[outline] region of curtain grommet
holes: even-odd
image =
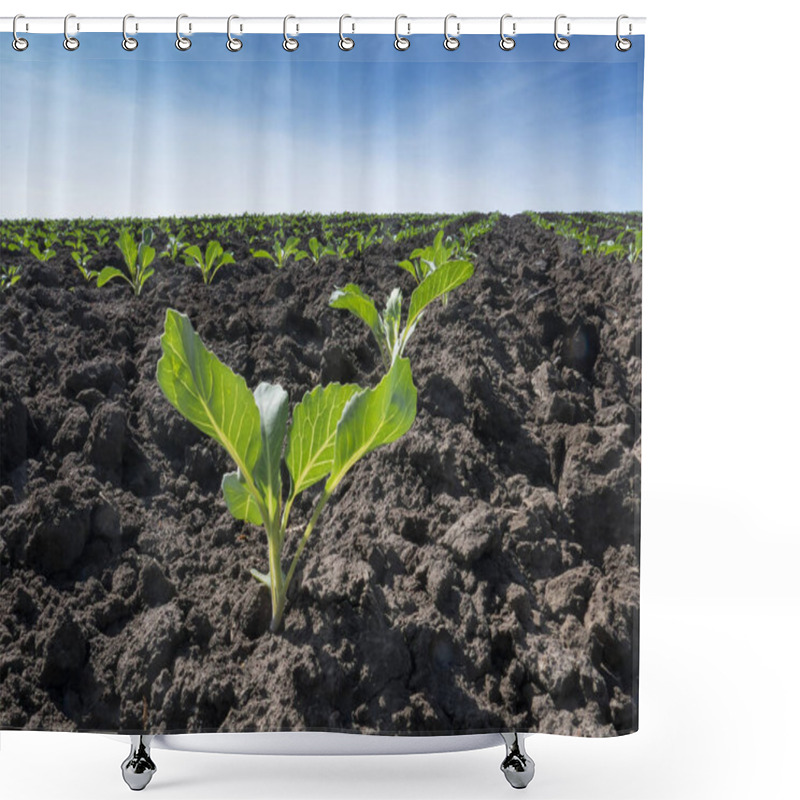
[[[460,23],[457,22],[456,27],[456,36],[451,36],[448,30],[449,19],[457,19],[457,15],[453,14],[447,14],[444,20],[444,37],[443,46],[450,52],[457,50],[460,45],[460,40],[457,38],[459,33]]]
[[[66,50],[71,52],[77,50],[80,45],[79,41],[75,36],[69,36],[68,27],[69,20],[76,18],[76,14],[67,14],[64,19],[64,37],[63,46]]]
[[[616,26],[616,34],[617,40],[615,44],[616,49],[621,52],[626,52],[630,50],[632,46],[631,40],[621,36],[620,29],[620,24],[623,19],[629,19],[628,15],[621,15],[617,17]],[[629,27],[629,36],[632,30],[632,27],[629,22],[628,29]]]
[[[133,14],[127,14],[123,17],[122,24],[122,40],[121,45],[124,50],[131,52],[137,49],[139,43],[136,38],[128,36],[127,31],[127,20],[135,18]]]
[[[234,19],[239,19],[239,15],[229,15],[227,22],[227,37],[226,48],[231,52],[237,52],[241,50],[243,46],[243,41],[240,39],[233,36],[231,32],[231,24]]]
[[[339,39],[338,46],[343,51],[349,51],[353,49],[355,44],[354,40],[352,38],[344,36],[343,29],[343,24],[345,19],[352,19],[351,15],[345,14],[339,18]]]
[[[504,27],[505,20],[513,18],[511,14],[503,14],[500,19],[500,38],[499,45],[501,49],[507,52],[513,50],[516,44],[516,42],[513,36],[516,32],[516,24],[512,22],[512,36],[505,34]]]
[[[407,19],[406,15],[402,14],[395,17],[395,37],[394,46],[396,50],[403,52],[409,49],[411,43],[409,38],[407,38],[408,34],[410,34],[410,25],[407,25],[408,29],[407,37],[400,36],[399,31],[399,21],[402,19]]]
[[[12,24],[12,46],[15,51],[22,52],[28,48],[29,44],[28,40],[19,36],[17,32],[17,21],[26,17],[23,15],[19,14],[14,16]]]
[[[283,36],[284,40],[282,44],[283,49],[288,52],[295,52],[299,47],[299,39],[293,37],[288,34],[288,26],[289,20],[296,19],[295,15],[288,15],[284,17],[283,28]]]
[[[175,45],[177,49],[183,52],[189,50],[192,44],[191,40],[189,38],[182,35],[180,29],[180,23],[182,19],[188,18],[188,14],[179,14],[176,19],[176,40]]]
[[[554,33],[555,37],[554,44],[554,48],[560,52],[566,51],[570,45],[569,39],[562,37],[559,33],[559,21],[568,17],[564,14],[560,14],[555,17],[554,26]],[[567,37],[570,33],[570,23],[567,21]]]

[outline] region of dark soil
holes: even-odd
[[[283,384],[294,404],[320,380],[376,384],[382,367],[364,325],[326,304],[333,287],[353,280],[381,301],[396,284],[411,292],[411,278],[394,263],[431,239],[373,247],[350,262],[293,263],[282,270],[241,257],[206,288],[195,270],[163,262],[139,299],[120,283],[98,289],[84,282],[68,259],[24,263],[23,279],[0,298],[0,727],[133,732],[328,730],[380,733],[474,732],[509,729],[598,736],[626,733],[637,727],[638,577],[641,374],[641,264],[582,256],[577,244],[537,228],[523,215],[501,218],[492,232],[474,243],[476,275],[421,322],[408,349],[419,394],[417,422],[403,439],[368,456],[353,469],[320,519],[292,589],[282,632],[269,633],[270,599],[247,571],[268,568],[264,532],[231,519],[219,490],[221,475],[233,467],[221,448],[187,424],[163,397],[154,379],[167,307],[187,313],[206,344],[254,387],[261,379]],[[317,492],[297,501],[285,564]]]

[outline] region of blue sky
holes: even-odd
[[[335,35],[305,35],[296,53],[284,53],[279,35],[249,36],[240,53],[227,52],[222,34],[196,34],[190,51],[178,52],[171,34],[142,35],[136,52],[123,51],[118,34],[86,34],[78,51],[67,53],[56,35],[31,35],[27,52],[0,47],[0,217],[149,216],[171,214],[320,211],[425,212],[552,210],[641,210],[641,150],[643,37],[635,37],[633,50],[621,54],[613,47],[614,37],[575,36],[568,51],[556,52],[550,36],[521,37],[514,51],[502,52],[495,36],[465,36],[458,51],[446,52],[439,36],[416,36],[409,51],[397,53],[391,36],[358,35],[352,52],[340,52]]]

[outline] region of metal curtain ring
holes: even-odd
[[[242,49],[243,43],[241,39],[233,37],[231,31],[231,22],[235,19],[239,19],[238,15],[232,15],[228,17],[227,24],[227,39],[226,46],[229,51],[233,52],[237,52]]]
[[[64,38],[63,45],[66,50],[71,51],[77,50],[80,44],[79,40],[75,37],[70,36],[68,32],[68,23],[71,18],[76,18],[76,14],[66,14],[64,21]]]
[[[565,14],[560,14],[555,17],[554,30],[555,39],[554,44],[555,49],[562,52],[568,49],[570,45],[569,40],[560,36],[558,28],[559,26],[559,20],[568,18]],[[568,21],[567,26],[567,36],[570,32],[570,24]]]
[[[127,21],[135,16],[131,14],[128,14],[123,17],[122,26],[122,42],[121,44],[124,49],[129,52],[135,50],[138,46],[138,39],[127,36]]]
[[[343,23],[345,19],[352,19],[351,15],[345,14],[340,17],[339,24],[339,42],[338,44],[341,50],[346,51],[352,50],[355,43],[353,39],[348,37],[345,37],[343,33]]]
[[[288,52],[292,52],[298,49],[299,45],[299,39],[289,36],[288,31],[288,21],[296,18],[292,15],[288,15],[284,18],[283,29],[283,34],[284,40],[282,44],[284,50]]]
[[[192,43],[190,39],[182,35],[180,31],[180,23],[182,19],[188,18],[188,14],[179,14],[176,19],[176,40],[175,45],[178,50],[185,51],[191,47]]]
[[[443,46],[449,51],[454,51],[460,46],[460,42],[457,37],[460,26],[457,22],[457,33],[455,37],[450,35],[448,31],[448,26],[449,20],[457,18],[457,15],[453,14],[447,14],[444,20],[444,39]]]
[[[514,38],[505,34],[504,27],[505,20],[512,18],[512,14],[503,14],[500,19],[500,40],[499,45],[502,50],[509,51],[513,49],[516,43]],[[514,22],[512,25],[512,32],[515,32],[516,27]]]
[[[12,46],[16,51],[21,52],[27,49],[29,42],[24,38],[18,36],[17,31],[17,20],[26,18],[23,15],[19,14],[14,16],[12,24],[12,36],[13,34]]]
[[[400,14],[395,19],[395,38],[394,47],[399,51],[406,51],[410,46],[410,39],[399,35],[399,21],[402,19],[407,19],[406,15]],[[410,33],[410,25],[407,24],[409,35]]]
[[[622,37],[620,33],[620,24],[622,19],[628,19],[628,15],[621,15],[617,18],[616,27],[616,32],[617,40],[615,44],[616,49],[621,52],[625,52],[631,49],[632,43],[630,39]],[[629,23],[629,34],[631,30],[631,27]]]

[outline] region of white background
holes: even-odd
[[[29,0],[3,12],[30,15],[225,15],[434,15],[489,16],[494,14],[612,16],[622,13],[648,17],[645,77],[645,282],[641,689],[640,733],[623,739],[598,741],[534,736],[527,741],[537,763],[537,775],[527,794],[540,800],[635,800],[756,797],[772,800],[797,796],[798,699],[795,644],[800,624],[798,521],[794,499],[798,473],[798,308],[797,187],[796,62],[797,4],[779,3],[569,1],[568,5],[510,2],[501,8],[488,0],[404,0],[404,4],[348,0],[346,5],[298,0],[285,4],[254,2],[144,2],[126,6],[113,0],[69,4]],[[309,758],[224,756],[155,752],[159,771],[146,793],[154,798],[400,798],[490,798],[511,796],[499,769],[500,748],[472,753],[402,757]],[[129,796],[118,771],[128,745],[88,734],[3,733],[0,754],[1,798],[108,798]]]

